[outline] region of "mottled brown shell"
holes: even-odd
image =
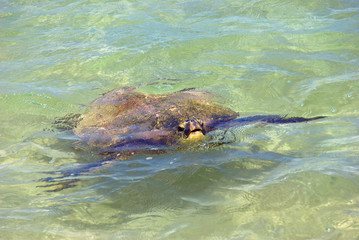
[[[150,95],[139,92],[133,87],[127,87],[114,90],[105,94],[93,102],[87,112],[81,115],[80,120],[73,132],[93,148],[107,148],[130,145],[134,148],[136,144],[159,145],[170,145],[178,141],[177,128],[181,122],[193,118],[201,119],[204,123],[207,132],[213,129],[217,123],[230,120],[236,118],[239,114],[229,109],[210,102],[210,99],[213,99],[213,95],[205,92],[189,90],[177,92],[165,95]]]

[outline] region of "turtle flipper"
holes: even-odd
[[[75,114],[71,113],[62,117],[56,118],[54,122],[53,123],[53,127],[59,130],[64,131],[73,130],[81,119],[81,114]]]
[[[287,118],[285,115],[284,117],[277,115],[273,115],[275,116],[268,116],[268,118],[264,118],[262,121],[269,123],[278,124],[295,123],[313,121],[311,120],[316,120],[325,118],[325,116],[319,116],[311,118],[297,117],[291,117]],[[267,117],[265,116],[264,116],[262,117]]]
[[[326,117],[324,116],[320,116],[311,118],[297,117],[289,117],[278,115],[257,115],[253,116],[234,119],[230,121],[219,124],[216,128],[222,128],[233,127],[251,124],[256,123],[263,123],[280,124],[295,123],[306,122],[321,119]]]
[[[78,182],[85,176],[96,170],[100,170],[105,167],[113,165],[117,159],[108,157],[102,160],[90,163],[84,164],[76,168],[58,171],[46,172],[44,173],[52,175],[51,177],[42,178],[37,181],[40,182],[46,183],[46,185],[41,185],[36,187],[47,188],[46,192],[57,192],[66,189],[70,188],[75,187]]]

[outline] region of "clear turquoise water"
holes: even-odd
[[[306,1],[301,0],[205,1],[134,1],[2,0],[0,4],[0,198],[0,238],[6,239],[359,239],[359,30],[359,2],[355,0]],[[254,125],[230,129],[231,136],[237,139],[234,143],[202,151],[189,150],[153,156],[139,155],[108,168],[102,167],[83,176],[77,186],[57,192],[47,192],[55,189],[37,180],[53,176],[47,172],[69,169],[100,159],[96,154],[73,149],[74,136],[54,130],[50,126],[55,118],[70,113],[84,112],[85,106],[105,92],[115,88],[131,85],[139,86],[141,91],[148,93],[168,93],[191,87],[219,94],[220,103],[245,115],[262,114],[287,114],[291,116],[308,116],[327,115],[326,119],[310,123],[281,125]]]

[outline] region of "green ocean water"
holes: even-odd
[[[359,239],[359,2],[355,0],[252,0],[192,1],[176,0],[150,1],[42,0],[2,0],[0,7],[0,239],[273,239]],[[80,176],[70,176],[65,180],[79,180],[74,187],[55,192],[57,187],[38,180],[102,159],[95,153],[74,148],[76,138],[70,133],[53,129],[52,124],[56,118],[71,113],[83,113],[88,104],[105,92],[124,86],[137,86],[140,91],[151,94],[164,94],[191,88],[218,94],[217,102],[246,116],[261,114],[276,114],[305,117],[324,116],[328,118],[306,123],[271,125],[256,124],[233,128],[217,134],[236,139],[232,143],[207,149],[191,149],[153,156],[137,155],[128,160],[101,167]]]

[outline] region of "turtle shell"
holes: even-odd
[[[164,95],[150,95],[139,92],[133,87],[125,87],[108,92],[101,97],[95,100],[90,106],[87,112],[81,115],[80,119],[73,131],[84,142],[94,149],[99,149],[112,152],[135,149],[146,149],[159,147],[170,146],[178,142],[180,137],[177,130],[180,123],[188,119],[196,118],[202,121],[206,132],[213,130],[218,123],[225,122],[237,118],[239,114],[228,108],[212,103],[214,95],[206,92],[191,90],[186,90]]]

